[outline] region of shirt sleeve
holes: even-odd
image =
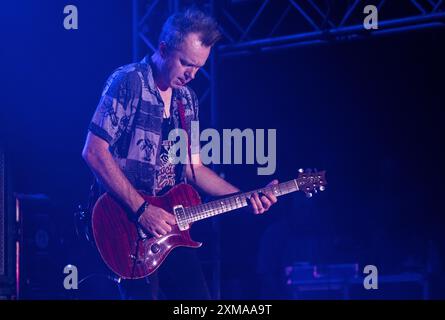
[[[98,105],[89,126],[89,131],[108,142],[110,145],[114,145],[132,121],[136,109],[139,102],[141,91],[141,83],[136,72],[125,72],[118,69],[107,80],[105,85]]]

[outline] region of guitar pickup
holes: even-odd
[[[177,205],[173,207],[173,211],[175,216],[178,227],[181,231],[185,231],[185,230],[189,229],[189,222],[187,221],[187,217],[185,213],[184,207],[181,205]]]

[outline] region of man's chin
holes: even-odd
[[[170,85],[173,88],[179,88],[183,86],[183,85],[179,80],[175,80],[171,82]]]

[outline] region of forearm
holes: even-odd
[[[191,181],[199,188],[206,193],[212,196],[221,196],[234,193],[241,191],[240,190],[228,182],[217,175],[214,171],[204,165],[194,166],[194,168],[196,179],[196,183],[193,179],[189,170],[187,172],[189,181]]]
[[[88,154],[84,154],[84,158],[87,163],[95,175],[101,182],[105,186],[106,190],[112,194],[135,213],[144,201],[142,197],[125,176],[108,151],[104,152],[96,153],[89,152]]]

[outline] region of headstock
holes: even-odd
[[[299,189],[305,193],[307,197],[312,197],[313,193],[317,193],[319,191],[324,191],[327,184],[326,177],[326,171],[322,171],[318,172],[315,168],[314,170],[308,169],[304,170],[299,168],[299,174],[296,180]]]

